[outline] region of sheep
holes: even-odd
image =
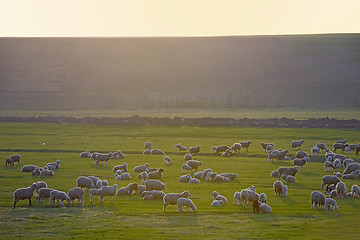
[[[229,182],[230,180],[230,178],[221,176],[222,175],[218,175],[216,172],[215,175],[216,176],[211,177],[210,181],[211,180],[213,182]]]
[[[80,153],[80,158],[88,158],[92,157],[92,155],[89,151],[88,149],[87,151],[83,152]]]
[[[205,179],[208,173],[208,172],[212,172],[212,169],[208,168],[210,169],[205,169],[203,172],[203,173],[201,177],[203,179]]]
[[[325,171],[327,172],[328,168],[330,171],[332,167],[334,171],[335,169],[335,168],[331,161],[325,161],[324,164]]]
[[[103,189],[90,189],[89,192],[90,200],[92,204],[93,202],[93,196],[99,196],[99,201],[100,203],[100,198],[102,190]]]
[[[307,154],[305,151],[300,150],[300,151],[297,152],[295,156],[295,158],[300,158],[298,159],[303,158],[305,158],[305,156],[308,160],[309,158],[308,152]]]
[[[144,150],[143,153],[145,155],[153,153],[150,151],[152,150]]]
[[[123,170],[125,172],[129,171],[128,170],[128,166],[126,162],[125,161],[122,165],[118,165],[113,168],[113,172],[116,172],[118,170]]]
[[[350,165],[349,163],[343,173],[344,175],[346,174],[350,174],[348,173],[354,172],[359,169],[360,169],[360,164],[358,163],[350,163]]]
[[[191,175],[189,174],[185,175],[179,177],[179,182],[182,183],[188,183],[191,178]]]
[[[347,143],[347,138],[343,139],[345,140],[336,140],[336,143],[345,144]]]
[[[242,148],[242,145],[239,143],[234,143],[232,147],[231,146],[231,151],[238,152],[240,152]]]
[[[70,202],[74,203],[74,199],[78,199],[78,204],[80,201],[83,207],[84,205],[84,192],[85,192],[82,188],[76,187],[71,189],[68,192],[68,197],[70,198]]]
[[[96,152],[94,152],[91,156],[92,160],[91,158],[91,164],[93,164],[96,159],[96,157],[98,153]]]
[[[345,148],[349,146],[349,145],[345,143],[346,144],[340,143],[336,143],[334,144],[333,145],[333,152],[337,153],[335,152],[337,151],[335,150],[340,149],[343,154]]]
[[[303,139],[299,141],[292,141],[291,144],[292,149],[293,149],[299,148],[300,149],[302,145],[305,141]]]
[[[149,176],[147,172],[145,171],[144,171],[138,175],[138,178],[141,178],[142,183],[144,183],[147,179],[148,181]]]
[[[227,199],[223,196],[218,194],[216,191],[214,191],[211,193],[211,197],[212,196],[214,200],[221,200],[225,203],[227,203]]]
[[[350,159],[345,159],[343,162],[345,170],[347,166],[351,163],[355,163],[355,161],[353,159],[349,158]]]
[[[207,172],[207,174],[205,178],[206,181],[212,181],[212,180],[216,175],[217,177],[217,173],[211,172]]]
[[[119,150],[113,153],[112,154],[111,159],[115,159],[124,158],[125,156],[126,155]]]
[[[63,201],[67,201],[68,205],[70,203],[71,199],[65,192],[56,190],[54,190],[50,192],[50,206],[52,202],[55,206],[56,204],[55,199],[60,204],[58,205],[64,206]]]
[[[153,190],[154,191],[150,191],[149,194],[143,194],[147,192],[145,191],[143,192],[141,196],[143,197],[143,200],[162,200],[165,195],[165,193],[161,191]]]
[[[103,187],[103,186],[107,186],[108,184],[107,180],[99,180],[101,179],[97,180],[96,184],[95,185],[97,189],[99,189]]]
[[[88,177],[87,177],[82,176],[77,178],[77,187],[82,187],[80,188],[86,187],[87,190],[89,190],[96,187],[95,186],[95,185],[93,181]]]
[[[334,159],[338,159],[342,162],[340,163],[343,164],[343,162],[346,158],[347,157],[341,154],[335,154],[333,155],[332,156],[332,161],[336,160]]]
[[[163,175],[164,170],[161,168],[157,171],[148,173],[148,179],[161,179]]]
[[[129,183],[127,187],[128,189],[129,194],[132,195],[133,195],[134,190],[136,192],[139,186],[139,184],[137,183]]]
[[[286,156],[287,154],[288,152],[289,154],[289,150],[287,150],[287,149],[283,151],[281,149],[277,150],[279,151],[278,159],[281,160],[289,160],[291,159]]]
[[[277,169],[279,173],[279,177],[280,177],[282,173],[287,173],[285,174],[295,176],[297,174],[298,170],[298,166],[294,166],[296,167],[280,167]]]
[[[115,197],[116,191],[118,187],[117,183],[112,186],[105,186],[101,189],[102,191],[101,190],[101,194],[100,198],[102,203],[105,196],[109,196],[111,197],[111,201],[113,202],[115,201]]]
[[[333,164],[335,168],[335,170],[339,170],[341,166],[341,162],[340,159],[335,159],[333,163]]]
[[[268,213],[272,212],[272,208],[268,205],[265,203],[261,203],[259,206],[259,213]]]
[[[201,166],[202,162],[200,161],[193,160],[189,160],[188,162],[187,160],[187,163],[192,169],[193,170],[197,171],[198,167]]]
[[[54,190],[50,188],[40,188],[38,192],[36,198],[38,198],[38,201],[41,202],[42,202],[43,199],[50,198],[50,192]]]
[[[59,161],[58,159],[56,162],[45,164],[47,165],[43,168],[46,168],[50,170],[54,170],[59,168],[61,163],[60,159]]]
[[[221,154],[221,157],[230,157],[231,153],[231,150],[227,149],[226,151]]]
[[[262,203],[266,203],[267,199],[267,197],[265,193],[261,193],[259,196],[259,201]],[[285,184],[284,186],[286,186]]]
[[[327,185],[325,190],[325,194],[328,196],[333,190],[335,190],[336,187],[335,184],[330,184],[332,185]]]
[[[265,153],[267,150],[267,146],[272,146],[274,149],[275,145],[272,143],[265,143],[261,142],[261,146],[263,147]]]
[[[212,200],[214,201],[210,204],[213,206],[218,207],[220,207],[225,203],[221,200]]]
[[[336,185],[339,181],[340,183],[340,179],[338,177],[331,175],[327,175],[323,177],[322,180],[323,184],[322,182],[322,190],[325,184],[326,186],[326,184],[329,185],[334,184]]]
[[[194,204],[191,199],[186,198],[182,197],[180,197],[177,201],[177,211],[180,212],[184,212],[184,211],[183,207],[187,207],[185,208],[189,209],[189,212],[194,211],[198,210],[197,209],[195,205]],[[185,211],[187,211],[186,209]]]
[[[197,179],[201,179],[201,177],[203,173],[202,171],[198,171],[200,172],[195,172],[193,175],[193,177]]]
[[[333,175],[339,177],[337,178],[342,178],[342,174],[339,172],[334,172]]]
[[[15,208],[16,206],[16,204],[19,200],[23,200],[28,199],[29,201],[29,206],[33,206],[31,204],[31,200],[34,194],[34,192],[36,188],[36,184],[34,182],[30,187],[24,188],[20,188],[14,191],[14,203],[13,207]]]
[[[39,182],[35,182],[36,186],[36,190],[35,188],[36,193],[38,193],[39,189],[43,188],[47,188],[47,184],[43,181],[37,181]]]
[[[251,185],[246,189],[249,190],[256,192],[255,187],[254,185]]]
[[[345,174],[341,177],[344,179],[355,179],[356,177],[355,173],[351,173],[349,174]]]
[[[214,153],[216,152],[216,148],[218,148],[216,146],[212,146],[211,148],[211,152]]]
[[[343,198],[346,192],[347,192],[346,188],[345,183],[341,182],[338,182],[336,185],[336,190],[335,188],[337,196],[338,198]]]
[[[246,190],[245,195],[245,196],[242,196],[241,191],[240,194],[242,200],[243,200],[242,198],[245,197],[245,202],[246,204],[246,201],[250,203],[251,206],[254,200],[259,200],[259,194],[258,194],[254,191],[253,190],[245,189]],[[243,205],[245,208],[245,204]],[[243,194],[244,195],[244,191]]]
[[[185,174],[187,172],[191,172],[192,170],[192,168],[187,164],[183,164],[182,167],[182,173]]]
[[[249,195],[251,190],[250,190],[245,189],[241,190],[239,198],[240,200],[240,202],[242,202],[244,208],[245,208],[247,201],[248,203]],[[234,196],[235,198],[235,193]]]
[[[191,154],[190,153],[186,153],[184,156],[184,161],[187,162],[189,160],[193,160],[193,158]]]
[[[187,182],[191,184],[196,184],[201,183],[199,182],[201,181],[196,178],[192,178]]]
[[[280,177],[280,180],[285,180],[288,175],[286,173],[282,173]]]
[[[334,153],[327,149],[327,153],[325,155],[325,160],[332,162],[333,162],[333,158],[335,154],[336,153]]]
[[[44,169],[40,172],[40,177],[47,176],[54,176],[55,174],[52,170]]]
[[[127,172],[125,173],[124,173],[120,175],[116,176],[115,180],[130,180],[131,178],[130,174]]]
[[[39,176],[42,170],[41,169],[37,167],[38,168],[36,168],[32,171],[32,175]]]
[[[268,153],[274,150],[274,146],[270,145],[269,144],[266,148],[266,152],[268,152]]]
[[[311,194],[311,207],[312,209],[315,202],[315,207],[317,208],[321,207],[320,208],[325,205],[325,195],[322,193],[318,191],[313,191]]]
[[[141,172],[146,171],[146,169],[150,166],[149,163],[144,164],[146,165],[140,165],[135,167],[133,171],[136,172]]]
[[[304,164],[305,165],[307,163],[308,159],[305,157],[300,159],[296,158],[293,160],[293,165],[296,166],[300,166],[301,172]]]
[[[165,156],[164,159],[164,164],[171,164],[169,165],[173,164],[173,163],[170,157],[169,156]]]
[[[320,149],[321,151],[322,152],[327,149],[327,148],[325,144],[321,142],[317,142],[316,145],[316,147]]]
[[[153,149],[151,152],[152,155],[167,155],[161,150],[157,149]]]
[[[240,141],[239,143],[241,144],[242,148],[246,148],[247,153],[248,152],[248,148],[249,148],[252,142],[251,140],[246,141],[248,142],[244,141]]]
[[[89,180],[90,178],[94,184],[95,186],[97,182],[97,181],[101,179],[100,178],[95,176],[88,176]]]
[[[37,167],[38,166],[30,165],[24,165],[21,170],[21,172],[30,172],[34,171]]]
[[[268,154],[268,162],[273,159],[274,159],[276,163],[279,157],[280,153],[278,150],[272,150],[274,151],[270,151]]]
[[[188,149],[184,146],[180,146],[182,145],[179,143],[174,145],[174,149],[180,151],[185,151]]]
[[[359,186],[355,184],[355,185],[352,186],[351,191],[352,195],[356,197],[360,197],[360,187]]]
[[[235,190],[234,197],[234,204],[236,204],[236,201],[238,206],[240,202],[240,192],[236,191]]]
[[[176,205],[179,198],[186,198],[190,197],[190,194],[187,190],[181,193],[167,193],[163,198],[164,203],[163,208],[164,212],[165,212],[168,205]]]
[[[152,148],[152,143],[150,142],[145,142],[145,145],[144,143],[145,150],[151,150]]]
[[[200,150],[200,146],[198,145],[195,147],[189,147],[189,149],[188,149],[190,154],[192,155],[197,154],[195,155],[199,155]]]
[[[224,173],[220,174],[220,176],[226,177],[230,179],[231,180],[237,179],[238,177],[239,176],[235,173]]]
[[[275,171],[272,171],[271,176],[274,177],[279,177],[279,172],[277,170],[273,170]]]
[[[100,162],[104,162],[105,161],[107,167],[107,162],[111,159],[112,155],[112,152],[108,152],[110,153],[104,154],[98,153],[96,156],[96,164],[100,164]]]
[[[283,183],[280,181],[278,180],[274,182],[273,187],[276,194],[276,196],[282,196],[283,192],[282,191],[283,187]]]
[[[14,166],[14,162],[11,158],[7,158],[5,161],[5,166],[6,166],[10,165],[8,166]]]
[[[318,147],[311,147],[311,152],[313,156],[316,155],[320,154],[321,149]]]
[[[142,194],[142,191],[143,193],[146,189],[146,186],[144,185],[139,185],[137,190],[136,193],[137,194]]]
[[[124,171],[122,170],[117,170],[114,176],[115,176],[115,177],[124,173]]]
[[[122,187],[118,189],[116,193],[117,196],[130,195],[131,195],[129,192],[129,191],[128,187]]]
[[[20,163],[21,156],[17,154],[10,156],[10,159],[12,159],[14,163],[17,162],[18,162],[18,166]]]
[[[349,145],[350,149],[350,154],[351,152],[351,151],[355,151],[356,150],[356,146],[360,145],[358,144],[351,144]]]
[[[288,195],[287,190],[288,192],[288,188],[287,185],[284,184],[282,187],[282,196],[286,198]]]
[[[149,179],[145,181],[146,190],[148,191],[155,190],[162,190],[166,189],[166,185],[165,184],[158,180],[153,179]]]
[[[296,182],[296,178],[294,176],[288,175],[287,177],[286,175],[285,182],[288,183],[295,183]]]

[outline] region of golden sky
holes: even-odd
[[[257,35],[290,34],[337,33],[360,33],[360,0],[221,0],[217,1],[207,0],[69,0],[0,0],[0,37],[16,36],[21,37],[57,37],[88,36],[107,37],[114,36],[118,37],[129,36],[207,36],[230,35]]]

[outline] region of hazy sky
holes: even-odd
[[[126,1],[118,0],[0,0],[0,36],[152,36],[203,36],[226,35],[308,34],[315,33],[360,33],[360,0],[221,0],[217,1],[207,0],[130,0]]]

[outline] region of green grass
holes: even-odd
[[[274,239],[324,239],[328,238],[355,239],[359,238],[360,220],[360,199],[337,199],[339,211],[318,210],[310,208],[310,192],[321,189],[321,178],[325,174],[320,157],[313,158],[296,177],[298,183],[288,184],[289,197],[285,199],[275,196],[272,186],[275,179],[270,176],[270,172],[281,166],[291,166],[291,162],[268,163],[265,154],[260,146],[260,142],[274,142],[277,148],[290,148],[290,141],[305,138],[303,149],[308,151],[319,140],[330,146],[336,139],[347,138],[350,143],[358,143],[360,138],[360,130],[330,129],[272,129],[217,127],[172,127],[152,126],[130,127],[65,124],[23,123],[0,123],[0,156],[3,160],[12,154],[19,153],[23,157],[21,166],[0,167],[1,190],[0,195],[0,239],[29,238],[74,238],[173,239],[257,239],[261,238]],[[115,203],[111,203],[109,198],[105,198],[104,203],[98,203],[97,199],[91,205],[88,192],[85,197],[85,206],[59,207],[49,206],[48,200],[41,204],[34,198],[33,207],[29,207],[27,201],[21,201],[13,208],[13,191],[18,188],[25,187],[38,180],[45,180],[50,188],[66,191],[76,186],[76,177],[81,176],[95,175],[108,180],[111,185],[115,183],[122,187],[131,182],[141,183],[132,169],[136,166],[148,162],[153,167],[163,167],[165,171],[163,181],[167,187],[165,192],[180,192],[187,189],[191,194],[191,198],[198,209],[195,213],[177,214],[175,206],[170,205],[163,214],[161,201],[144,201],[138,196],[116,197]],[[218,172],[237,172],[239,179],[226,183],[211,183],[204,181],[194,185],[182,184],[178,182],[183,162],[183,153],[175,152],[172,146],[179,142],[187,147],[201,145],[201,155],[194,158],[203,162],[201,169],[210,168]],[[253,214],[250,207],[243,208],[232,204],[234,192],[247,187],[255,184],[257,192],[265,192],[273,212],[269,214]],[[86,150],[105,152],[121,149],[126,154],[126,158],[109,161],[108,167],[91,165],[90,159],[79,159],[79,152]],[[237,141],[249,139],[253,141],[248,153],[244,151],[229,158],[221,158],[210,154],[210,146],[224,144],[230,145]],[[24,164],[44,165],[61,158],[61,167],[55,171],[55,176],[42,179],[19,171]],[[151,141],[154,147],[164,150],[173,160],[173,166],[164,166],[162,156],[151,156],[141,155],[145,141]],[[116,181],[113,176],[112,167],[127,161],[132,179],[127,181]],[[227,197],[229,203],[220,208],[212,208],[210,193],[215,190]],[[354,184],[359,184],[359,179],[344,180],[348,189]],[[345,155],[360,161],[353,153]],[[289,155],[293,157],[296,151],[292,150]]]

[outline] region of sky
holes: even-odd
[[[0,37],[121,37],[144,36],[216,36],[239,35],[268,35],[291,34],[347,33],[360,33],[360,0],[222,0],[216,1],[208,0],[70,0],[0,0]]]

